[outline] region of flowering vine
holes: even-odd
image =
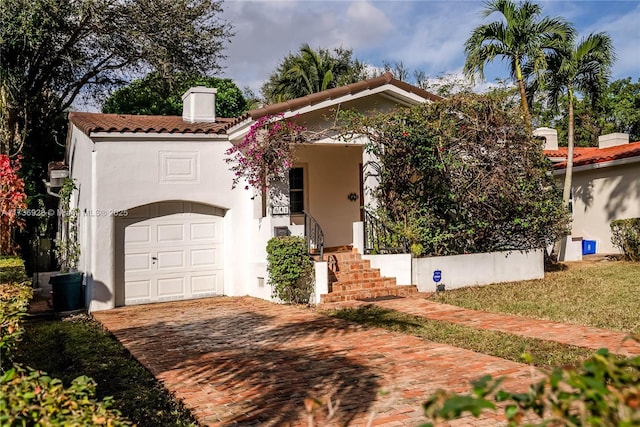
[[[294,162],[291,144],[303,140],[302,132],[306,129],[290,121],[283,121],[283,114],[262,116],[251,127],[241,142],[228,149],[225,154],[229,156],[225,161],[231,164],[230,170],[234,173],[233,188],[235,188],[242,179],[246,179],[248,184],[245,189],[252,187],[256,190],[261,192],[267,189],[272,182],[283,178]]]
[[[18,172],[21,167],[20,157],[12,163],[9,157],[4,154],[0,154],[0,255],[10,254],[14,253],[17,248],[13,240],[13,230],[24,228],[24,219],[18,215],[19,210],[27,208],[26,201],[27,197],[24,191],[24,181],[18,176]]]

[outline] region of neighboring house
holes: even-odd
[[[363,112],[388,110],[397,106],[408,106],[439,99],[433,94],[395,79],[388,73],[382,76],[248,112],[245,116],[233,119],[215,117],[215,89],[193,88],[184,95],[183,117],[71,113],[66,156],[66,162],[79,188],[71,203],[80,210],[79,232],[81,251],[80,270],[85,272],[89,310],[109,309],[117,306],[218,295],[248,295],[270,299],[270,289],[266,284],[266,242],[281,231],[303,235],[305,222],[312,223],[314,217],[324,232],[324,245],[330,247],[353,245],[353,223],[360,221],[361,205],[368,203],[367,186],[363,166],[367,161],[362,140],[346,143],[329,138],[296,147],[297,162],[291,172],[291,189],[284,188],[278,201],[244,189],[244,183],[232,190],[233,175],[226,161],[225,151],[243,138],[255,121],[264,115],[283,113],[284,117],[312,129],[321,129],[337,109],[355,109]]]
[[[640,217],[640,142],[629,143],[628,134],[615,133],[599,137],[599,147],[575,147],[574,152],[572,190],[572,235],[578,238],[596,241],[596,253],[608,254],[621,252],[611,244],[610,221],[618,219]],[[566,171],[567,147],[558,147],[556,130],[541,127],[534,132],[538,135],[545,137],[547,142],[544,153],[554,162],[554,173],[559,180],[563,182]]]

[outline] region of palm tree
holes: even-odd
[[[472,81],[477,73],[484,80],[484,65],[500,57],[505,60],[509,61],[511,78],[517,82],[519,89],[522,107],[528,131],[531,127],[531,120],[527,100],[523,69],[527,64],[537,73],[543,72],[546,67],[545,54],[558,48],[560,42],[570,39],[574,32],[573,26],[562,19],[545,17],[540,20],[541,7],[528,1],[516,4],[511,0],[494,0],[487,3],[483,14],[485,18],[497,11],[504,19],[476,27],[465,44],[465,53],[467,57],[464,67],[464,72]]]
[[[296,55],[290,55],[285,58],[263,87],[263,93],[269,102],[277,102],[296,98],[360,80],[366,76],[364,65],[357,60],[353,59],[351,50],[339,48],[333,50],[323,49],[315,50],[305,43]]]
[[[611,66],[615,60],[615,54],[611,39],[606,33],[592,33],[576,45],[573,38],[569,39],[562,48],[550,53],[546,58],[547,68],[544,74],[533,80],[533,85],[545,89],[550,106],[557,111],[560,98],[566,94],[568,111],[568,153],[563,195],[563,202],[568,206],[571,194],[574,144],[574,104],[579,93],[585,96],[595,105],[606,91],[611,72]]]

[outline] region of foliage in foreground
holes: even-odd
[[[32,295],[32,291],[30,287],[24,284],[0,282],[0,373],[4,370],[6,365],[12,360],[13,353],[24,332],[24,328],[22,322],[23,317],[26,315],[29,301]]]
[[[508,426],[577,426],[628,427],[640,425],[640,356],[630,359],[618,359],[605,349],[600,349],[578,369],[565,369],[557,368],[546,374],[542,380],[530,386],[529,391],[522,393],[507,391],[499,387],[502,380],[485,376],[472,383],[473,391],[467,396],[440,390],[424,403],[425,414],[434,422],[454,419],[467,413],[477,417],[485,410],[497,408],[494,402],[503,403]],[[435,424],[429,423],[422,427],[432,426]]]
[[[308,255],[304,239],[296,236],[283,236],[270,239],[267,244],[267,270],[269,275],[268,282],[273,288],[274,296],[287,303],[304,304],[308,303],[313,290],[313,265]]]
[[[25,269],[24,262],[22,259],[16,256],[11,256],[9,257],[0,257],[0,283],[21,283],[28,280]]]
[[[610,223],[612,234],[611,240],[614,246],[619,248],[627,259],[633,261],[640,261],[640,218],[627,219],[615,220]]]
[[[61,380],[52,378],[41,372],[15,365],[10,369],[4,372],[0,378],[0,425],[38,425],[55,426],[86,425],[115,427],[133,425],[128,421],[121,417],[120,413],[112,409],[110,399],[99,401],[95,399],[95,381],[85,376],[81,376],[75,379],[69,387],[65,387]]]
[[[508,250],[525,250],[543,248],[567,232],[568,215],[549,170],[549,161],[543,156],[541,144],[527,133],[519,108],[506,106],[501,97],[470,94],[461,94],[441,101],[375,115],[346,117],[345,135],[363,135],[369,138],[367,149],[377,160],[368,164],[369,172],[377,175],[380,184],[373,192],[380,205],[378,214],[388,226],[408,238],[416,255],[447,255]]]
[[[28,282],[22,283],[0,282],[0,426],[53,426],[98,425],[117,427],[132,424],[121,417],[119,412],[111,410],[110,398],[99,400],[95,399],[95,382],[84,375],[74,379],[68,387],[64,386],[61,380],[52,378],[44,372],[13,363],[17,358],[18,345],[25,333],[24,320],[32,294],[32,290]],[[10,258],[0,260],[0,271],[10,268],[14,276],[25,275],[23,261]],[[56,359],[51,355],[56,353],[48,352],[45,356],[50,359]]]
[[[96,321],[85,316],[74,316],[61,321],[47,321],[29,322],[26,326],[25,334],[16,354],[15,360],[39,370],[47,372],[50,376],[58,378],[68,387],[77,376],[84,375],[96,380],[96,397],[100,399],[111,396],[111,406],[140,427],[171,426],[194,426],[195,423],[190,413],[174,399],[156,378],[146,369],[109,333]]]
[[[15,231],[24,228],[24,219],[18,215],[19,210],[26,208],[26,201],[27,197],[24,191],[24,182],[18,174],[21,167],[20,158],[13,161],[6,154],[0,154],[0,255],[14,254],[18,248],[13,239]]]

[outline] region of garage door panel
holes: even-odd
[[[218,227],[217,223],[210,222],[208,223],[201,223],[191,224],[190,231],[190,237],[192,241],[198,241],[209,240],[214,241],[219,238]]]
[[[127,267],[127,273],[148,272],[151,270],[151,255],[147,252],[142,252],[140,253],[133,253],[125,254],[125,264]]]
[[[178,251],[157,251],[157,266],[158,270],[175,269],[185,269],[185,252],[182,250]]]
[[[141,219],[136,222],[131,218],[122,219],[124,230],[124,271],[125,290],[124,303],[128,305],[219,295],[223,294],[223,256],[224,252],[223,239],[223,217],[205,213],[208,212],[224,215],[224,211],[217,208],[203,208],[195,214],[191,203],[172,202],[165,204],[154,205],[149,209],[149,213],[156,216]]]
[[[168,278],[158,278],[157,283],[158,295],[159,299],[180,299],[184,298],[185,290],[185,277],[170,277]]]
[[[217,273],[193,276],[191,278],[191,291],[194,296],[199,296],[220,294],[222,289],[222,273],[221,272]]]
[[[136,300],[140,299],[145,300],[150,300],[151,294],[151,280],[139,280],[137,281],[129,281],[125,282],[125,286],[126,296],[127,300]]]
[[[179,223],[172,224],[165,224],[157,226],[157,243],[169,243],[182,242],[185,240],[184,229],[184,225]]]
[[[151,241],[151,227],[148,225],[131,225],[125,228],[125,244],[149,244]]]
[[[223,267],[220,258],[220,253],[219,248],[212,248],[190,250],[190,267],[202,269],[203,268],[211,269]]]

